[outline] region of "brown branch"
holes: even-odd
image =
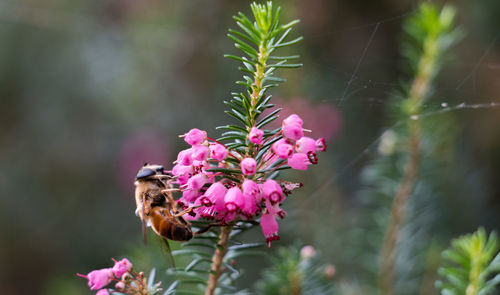
[[[221,268],[225,255],[227,251],[227,246],[230,234],[232,227],[230,226],[226,226],[222,227],[215,253],[212,259],[212,264],[210,273],[208,279],[207,287],[205,295],[213,295],[217,286],[219,277],[223,273]]]

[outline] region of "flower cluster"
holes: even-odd
[[[283,181],[275,181],[269,177],[278,169],[290,168],[300,170],[306,170],[308,166],[318,162],[316,152],[325,150],[326,146],[323,138],[316,140],[304,135],[303,121],[298,115],[294,114],[283,120],[281,128],[274,132],[261,130],[256,127],[251,128],[248,132],[246,150],[230,148],[219,142],[208,137],[206,132],[198,129],[193,129],[181,136],[191,147],[179,152],[171,172],[182,196],[177,201],[179,205],[185,208],[191,207],[195,208],[186,219],[195,220],[202,218],[209,220],[215,220],[223,225],[240,220],[254,220],[260,216],[260,222],[266,241],[270,245],[271,241],[279,239],[277,218],[284,218],[286,213],[279,207],[290,192],[299,185]]]
[[[125,258],[119,261],[113,260],[115,264],[112,268],[107,268],[95,270],[92,271],[86,275],[80,274],[76,274],[79,276],[88,279],[88,285],[91,290],[98,290],[96,295],[108,295],[117,292],[128,294],[155,294],[161,290],[159,287],[159,283],[155,285],[148,291],[147,281],[143,272],[137,273],[132,269],[132,265],[128,259]],[[104,288],[113,282],[115,282],[114,288]]]

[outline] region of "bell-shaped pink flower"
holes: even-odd
[[[277,156],[282,159],[286,159],[293,155],[293,146],[287,143],[286,140],[282,139],[276,142],[272,145],[272,149]]]
[[[325,138],[320,138],[316,140],[316,149],[319,151],[326,151],[326,147],[327,147],[325,140]]]
[[[210,157],[220,162],[221,161],[223,161],[227,156],[228,152],[226,148],[221,144],[216,143],[214,144],[210,144],[209,151],[210,149]]]
[[[307,166],[312,163],[310,163],[309,158],[306,154],[302,153],[296,153],[293,155],[288,160],[288,164],[292,169],[301,170],[307,170]]]
[[[109,284],[114,278],[113,272],[111,268],[107,268],[103,269],[91,271],[88,275],[77,274],[78,276],[83,277],[88,279],[88,284],[91,290],[97,290],[102,288]]]
[[[274,215],[267,213],[266,213],[262,215],[260,222],[262,230],[267,242],[269,247],[270,247],[272,241],[275,240],[279,240],[278,229],[279,228],[278,224]]]
[[[190,178],[187,183],[187,189],[198,191],[202,188],[205,183],[206,183],[207,179],[206,175],[202,173],[198,173]]]
[[[100,289],[102,290],[98,290],[96,293],[96,295],[110,295],[109,291],[106,289]]]
[[[267,199],[273,204],[283,201],[285,196],[280,185],[275,181],[271,179],[267,179],[262,186],[262,191],[266,199]]]
[[[226,210],[230,213],[236,212],[239,209],[243,207],[244,201],[243,193],[241,191],[239,187],[231,187],[227,192],[224,199],[225,203]]]
[[[249,218],[253,218],[251,217],[256,213],[258,209],[256,201],[256,198],[252,195],[243,193],[243,198],[244,202],[242,207],[241,210],[244,215]]]
[[[132,268],[132,264],[128,259],[124,258],[123,259],[119,261],[115,261],[115,263],[112,269],[112,271],[115,276],[115,277],[120,278],[124,273],[129,272]]]
[[[248,135],[248,137],[249,141],[253,143],[258,145],[262,144],[264,132],[261,130],[255,127],[252,127]]]
[[[257,199],[260,194],[260,189],[258,185],[258,184],[251,180],[247,179],[245,179],[242,185],[242,188],[243,194],[252,196],[255,199]]]
[[[183,204],[188,205],[194,203],[199,196],[200,198],[201,193],[197,190],[192,190],[184,190],[180,199],[178,199],[178,202],[182,202]]]
[[[196,145],[192,147],[192,155],[193,159],[199,161],[203,161],[207,159],[209,154],[209,148],[205,145]]]
[[[289,139],[294,140],[298,140],[303,137],[303,129],[301,125],[297,124],[287,124],[282,127],[282,130],[283,136]]]
[[[309,152],[315,152],[317,148],[315,140],[309,137],[303,136],[303,137],[296,141],[296,150],[298,153],[302,153],[306,154]]]
[[[172,169],[172,174],[177,177],[177,181],[179,185],[183,185],[187,183],[193,172],[193,167],[191,166],[186,166],[178,164],[176,164]]]
[[[244,175],[254,175],[256,172],[256,163],[255,159],[251,158],[245,158],[240,162],[241,168],[241,170]]]
[[[200,208],[200,213],[203,217],[208,218],[214,218],[217,214],[222,215],[225,211],[225,204],[224,200],[227,190],[225,186],[219,182],[215,182],[209,187],[203,196],[199,198],[201,204],[205,206]]]
[[[193,151],[190,147],[190,149],[186,149],[179,152],[178,155],[177,159],[177,163],[184,166],[188,166],[192,165],[194,159],[193,158]]]
[[[283,126],[297,124],[301,126],[301,128],[303,124],[303,120],[298,116],[299,115],[293,114],[283,120],[282,125]]]
[[[207,133],[204,131],[194,128],[195,129],[191,129],[188,133],[184,134],[184,139],[188,144],[192,145],[192,146],[201,144],[205,141],[207,137]]]

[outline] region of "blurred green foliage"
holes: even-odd
[[[0,248],[0,294],[89,294],[88,287],[74,275],[102,267],[110,258],[137,257],[145,270],[156,267],[158,280],[164,280],[167,260],[154,243],[143,246],[140,221],[134,214],[133,177],[144,161],[169,164],[183,143],[176,136],[196,126],[213,132],[215,126],[227,122],[222,101],[228,99],[235,79],[240,75],[233,63],[221,56],[233,46],[225,35],[236,11],[248,12],[248,1],[66,1],[7,1],[0,3],[0,124],[0,221],[2,225]],[[324,261],[336,265],[338,281],[347,282],[344,293],[364,293],[376,255],[373,251],[381,237],[377,229],[387,215],[387,201],[382,195],[393,195],[394,180],[384,174],[400,175],[402,163],[399,159],[373,169],[379,155],[377,140],[392,123],[394,101],[390,98],[402,74],[400,49],[401,23],[416,7],[413,1],[357,1],[299,0],[274,3],[282,6],[285,19],[300,19],[302,69],[284,75],[288,82],[271,94],[283,104],[300,100],[304,111],[322,105],[337,107],[342,121],[341,132],[330,137],[328,151],[303,181],[307,185],[295,193],[286,206],[288,217],[280,226],[281,240],[269,250],[272,255],[277,248],[299,239],[313,245],[324,254]],[[500,193],[500,136],[498,128],[500,117],[497,109],[459,110],[426,117],[423,123],[430,132],[423,143],[429,146],[421,175],[433,181],[416,187],[411,215],[422,221],[407,227],[406,256],[418,263],[426,262],[427,268],[416,268],[410,263],[404,263],[406,282],[424,287],[420,294],[434,294],[424,288],[435,280],[439,252],[446,247],[450,238],[484,225],[488,229],[499,229]],[[446,60],[432,95],[434,99],[422,105],[422,113],[433,112],[443,107],[498,101],[498,69],[500,48],[498,32],[499,1],[458,1],[457,6],[459,22],[465,33],[464,41],[452,52],[455,58]],[[236,282],[240,288],[250,288],[268,262],[242,259],[237,266],[245,270],[245,279]],[[246,240],[258,242],[262,234],[257,231],[246,233]],[[299,181],[304,174],[290,172],[291,177]],[[337,103],[350,84],[340,109]],[[422,275],[423,284],[412,283]],[[422,246],[427,250],[410,250]]]

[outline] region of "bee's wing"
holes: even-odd
[[[162,249],[166,252],[165,254],[170,258],[168,258],[170,261],[173,269],[175,270],[175,266],[176,268],[174,257],[173,257],[171,248],[167,239],[162,237],[161,236],[161,241],[160,241],[162,245]]]

